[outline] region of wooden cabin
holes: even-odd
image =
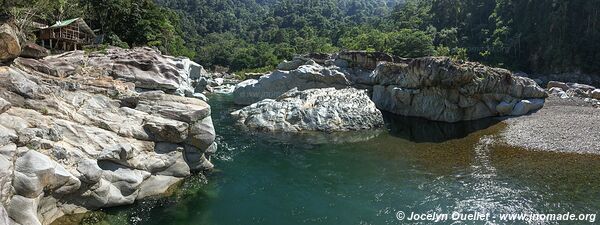
[[[39,30],[38,35],[38,43],[44,47],[50,49],[66,51],[82,49],[84,45],[89,45],[94,43],[96,36],[93,30],[87,25],[83,19],[78,18],[66,20],[57,22],[53,25]]]

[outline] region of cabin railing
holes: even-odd
[[[88,44],[92,43],[91,39],[86,37],[88,35],[83,35],[79,32],[74,30],[66,29],[62,29],[57,31],[52,31],[50,37],[53,39],[59,39],[72,41],[81,43]],[[84,36],[83,38],[80,36]]]

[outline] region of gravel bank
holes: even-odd
[[[546,105],[540,110],[530,115],[514,118],[510,118],[505,121],[508,125],[507,127],[501,134],[502,139],[508,144],[512,146],[544,151],[580,153],[600,154],[600,109],[594,108],[588,103],[579,98],[562,99],[552,96],[547,99]]]

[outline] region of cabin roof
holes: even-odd
[[[48,28],[49,29],[53,29],[65,27],[71,25],[77,25],[82,31],[95,36],[95,34],[93,30],[87,25],[83,19],[79,18],[75,18],[66,20],[60,21],[58,21],[53,25]]]

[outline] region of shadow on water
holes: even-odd
[[[465,121],[453,123],[441,122],[427,120],[422,118],[401,116],[385,112],[383,113],[384,119],[390,135],[418,143],[440,143],[451,140],[464,138],[470,134],[490,127],[502,121],[498,118],[488,118],[472,121]]]
[[[253,224],[270,225],[288,224],[293,225],[309,224],[326,225],[349,224],[403,224],[394,217],[398,209],[403,211],[448,213],[453,212],[514,213],[590,213],[600,210],[600,201],[594,197],[600,195],[600,181],[598,177],[600,169],[600,156],[576,155],[530,151],[504,146],[497,136],[507,127],[500,118],[458,123],[442,123],[413,118],[385,115],[387,130],[362,134],[367,138],[352,138],[356,133],[350,134],[351,143],[335,140],[348,140],[335,134],[321,134],[316,137],[245,132],[238,128],[229,113],[240,108],[231,103],[229,95],[210,95],[219,149],[212,159],[218,171],[208,175],[209,182],[198,176],[187,178],[170,197],[139,202],[133,205],[64,218],[55,224],[106,225],[186,225],[194,224],[221,225]],[[436,224],[456,224],[449,221]]]
[[[390,135],[418,143],[441,143],[451,140],[464,138],[470,134],[488,128],[501,122],[502,118],[488,118],[472,121],[465,121],[453,123],[439,122],[427,120],[422,118],[401,116],[386,112],[383,113],[385,125]],[[306,132],[298,134],[267,133],[259,132],[245,131],[245,133],[254,136],[255,139],[260,140],[279,143],[296,143],[300,142],[313,145],[324,144],[331,144],[354,143],[367,141],[377,137],[386,132],[384,129],[375,130],[342,132],[329,133],[315,132]],[[225,123],[233,124],[234,122],[229,114],[234,111],[243,107],[234,104],[230,95],[211,95],[211,102],[218,102],[218,104],[210,104],[213,108],[213,119]],[[237,130],[240,131],[244,128],[238,127]]]

